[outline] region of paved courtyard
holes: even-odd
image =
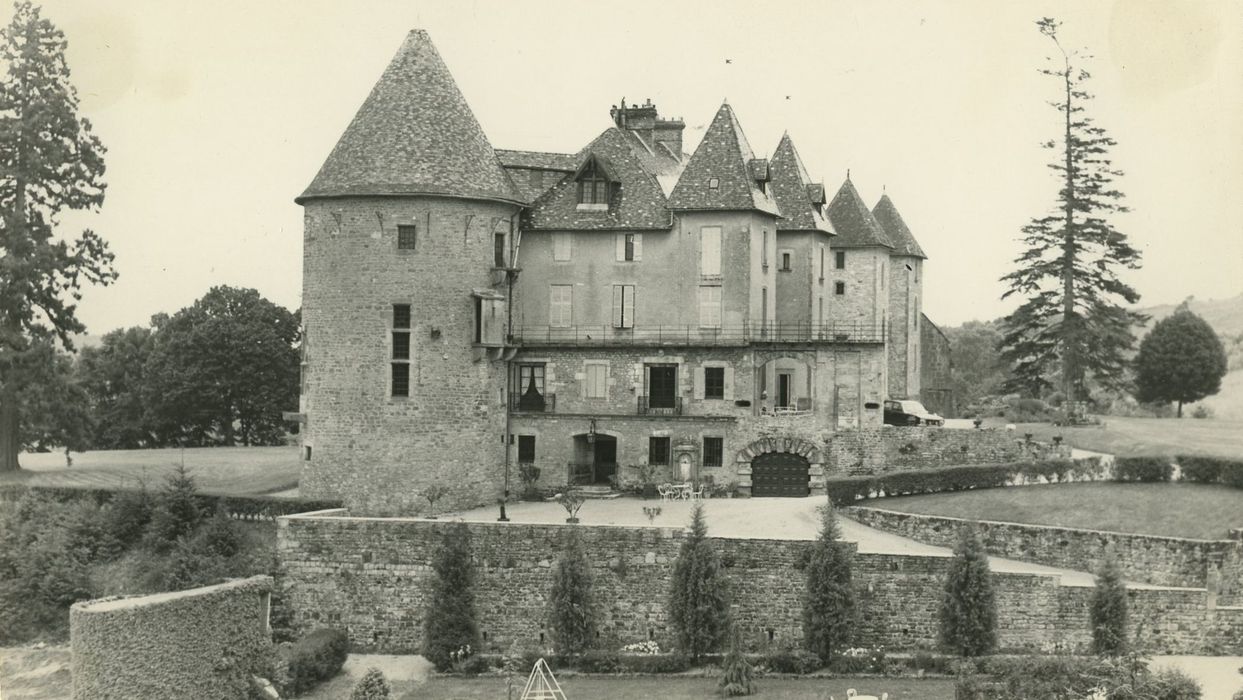
[[[825,503],[824,498],[770,498],[710,499],[703,502],[711,536],[730,538],[811,540],[816,538],[819,526],[818,508]],[[586,500],[578,515],[583,524],[596,525],[683,527],[689,523],[692,501],[647,500],[631,497]],[[950,549],[920,543],[910,539],[873,529],[839,516],[838,520],[844,540],[858,543],[859,552],[950,557]],[[1094,578],[1090,573],[998,558],[989,558],[993,571],[1059,575],[1063,586],[1092,586]],[[564,524],[567,513],[557,502],[519,502],[508,506],[508,515],[515,523]],[[474,521],[495,521],[498,514],[496,506],[444,514],[441,518]],[[661,509],[661,513],[650,522],[644,511],[644,507]],[[1132,583],[1132,587],[1155,588],[1146,584]]]

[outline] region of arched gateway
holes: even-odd
[[[824,495],[824,475],[822,451],[815,443],[798,438],[763,438],[752,443],[738,453],[736,460],[738,464],[739,487],[754,497],[775,496],[798,497],[812,495]]]

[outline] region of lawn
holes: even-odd
[[[21,455],[22,472],[0,474],[0,486],[6,483],[91,488],[135,487],[141,479],[151,486],[158,486],[166,474],[183,461],[193,476],[200,490],[206,493],[237,495],[271,494],[297,488],[301,464],[297,446],[277,447],[240,447],[99,451],[73,454],[74,466],[66,467],[64,453],[29,453]]]
[[[1243,527],[1243,490],[1211,485],[1183,483],[1072,483],[991,489],[867,500],[863,505],[903,512],[984,520],[993,520],[1200,539],[1225,539],[1231,527]]]
[[[1201,454],[1243,460],[1243,420],[1175,418],[1162,419],[1101,416],[1104,426],[1059,427],[1048,424],[1019,424],[1016,431],[1018,435],[1031,432],[1037,440],[1048,441],[1055,436],[1063,436],[1070,445],[1082,449],[1124,456],[1153,455],[1173,455],[1182,453]],[[1004,419],[989,419],[988,426],[1004,425]]]

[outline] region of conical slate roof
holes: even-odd
[[[848,177],[828,206],[828,217],[838,235],[832,242],[834,248],[881,246],[890,248],[894,247],[884,230],[864,203]]]
[[[873,215],[888,235],[894,246],[894,251],[890,255],[915,257],[927,259],[926,256],[889,197],[884,193],[872,211]]]
[[[493,149],[425,30],[412,30],[305,192],[296,200],[300,203],[315,197],[349,196],[438,195],[522,203],[522,198],[498,160]]]
[[[817,230],[833,233],[833,229],[823,213],[823,206],[815,206],[811,197],[811,190],[818,192],[818,201],[823,205],[823,187],[814,188],[810,177],[790,137],[787,133],[782,138],[770,162],[771,180],[771,191],[780,209],[782,219],[777,226],[777,230]]]
[[[754,154],[730,106],[723,103],[700,143],[686,165],[670,195],[668,205],[670,209],[693,210],[759,210],[775,215],[780,214],[777,205],[770,195],[761,191],[752,171]],[[717,188],[711,188],[711,180],[717,180]]]

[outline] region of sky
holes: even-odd
[[[112,286],[87,288],[78,313],[92,334],[147,323],[153,313],[177,311],[219,284],[250,287],[292,310],[300,305],[302,217],[294,199],[310,181],[410,29],[426,28],[495,148],[575,152],[609,126],[609,106],[651,98],[663,116],[686,120],[686,151],[691,152],[723,99],[729,99],[757,156],[769,156],[787,129],[813,177],[834,193],[848,174],[869,205],[888,192],[927,254],[924,311],[941,326],[997,318],[1015,307],[999,280],[1020,252],[1020,227],[1053,206],[1057,184],[1041,142],[1057,137],[1059,115],[1046,103],[1058,96],[1055,81],[1037,73],[1056,48],[1034,25],[1043,15],[1061,19],[1063,45],[1084,51],[1095,97],[1089,112],[1119,142],[1112,155],[1132,212],[1114,220],[1144,256],[1144,268],[1123,275],[1143,296],[1141,305],[1230,297],[1243,290],[1243,2],[1224,0],[798,2],[630,0],[623,4],[573,1],[347,2],[280,0],[177,2],[146,0],[45,0],[43,13],[67,34],[68,60],[84,115],[107,147],[107,200],[100,211],[64,217],[65,236],[89,226],[111,243],[120,277]]]

